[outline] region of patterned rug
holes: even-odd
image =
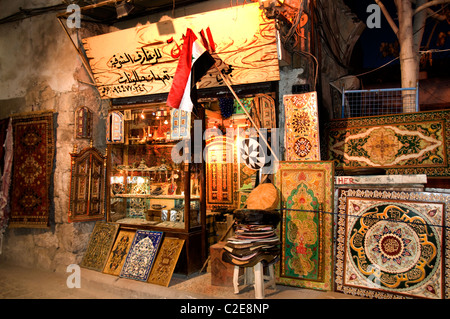
[[[302,161],[315,161],[320,160],[320,151],[319,132],[318,117],[317,92],[309,92],[309,93],[289,95],[283,96],[283,100],[286,118],[285,122],[286,160],[291,161],[299,160]]]
[[[327,129],[328,142],[327,159],[335,162],[336,173],[341,175],[342,169],[354,169],[368,167],[386,168],[386,174],[426,174],[430,177],[439,177],[450,176],[450,139],[447,135],[450,130],[450,111],[428,111],[430,112],[409,113],[392,115],[336,120],[330,122]]]
[[[37,112],[12,117],[13,133],[14,145],[11,198],[11,213],[9,227],[46,228],[49,226],[49,217],[50,205],[49,192],[53,167],[53,162],[55,149],[53,127],[53,112]]]
[[[333,186],[334,178],[332,162],[280,162],[280,166],[275,177],[275,185],[281,193],[282,221],[280,227],[281,232],[280,237],[282,243],[280,263],[276,263],[275,272],[276,283],[320,290],[332,290],[333,270],[332,264],[333,254],[332,242],[333,236],[333,222],[332,218],[333,206]]]
[[[163,286],[168,287],[185,241],[184,239],[181,239],[169,237],[165,237],[157,256],[149,277],[148,280],[149,283],[156,284]]]
[[[450,194],[419,192],[406,192],[348,189],[340,189],[338,203],[336,270],[336,290],[348,294],[372,298],[420,298],[441,299],[450,297],[450,265],[445,249],[449,242],[449,233],[446,227],[450,221]]]
[[[135,230],[120,230],[114,243],[113,247],[103,270],[103,273],[109,274],[117,276],[119,275],[125,261],[125,259],[128,253],[134,238],[135,234]]]
[[[120,225],[116,224],[103,222],[96,222],[96,223],[90,237],[87,249],[79,266],[86,268],[94,270],[101,272],[104,268],[112,247],[118,231]]]
[[[150,272],[154,262],[164,232],[141,230],[137,230],[133,241],[119,276],[125,278],[143,281],[147,281]]]

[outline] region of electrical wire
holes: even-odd
[[[356,75],[351,75],[357,77],[365,75],[376,71],[386,66],[399,59],[399,57],[397,57],[395,58],[381,66],[377,68],[360,74]]]
[[[312,54],[306,51],[293,51],[294,54],[301,54],[309,57],[313,59],[315,63],[315,71],[313,75],[313,91],[317,90],[316,89],[318,79],[319,65],[317,58]]]
[[[353,76],[357,77],[365,75],[376,71],[386,66],[399,59],[399,57],[397,57],[395,58],[381,66],[375,69],[362,73],[355,75],[347,75],[349,76]],[[450,51],[450,49],[438,50],[440,49],[432,49],[424,51],[420,51],[418,52],[422,54],[429,53],[435,53],[446,52]]]
[[[21,20],[35,16],[45,14],[51,12],[59,11],[67,9],[67,4],[58,4],[60,5],[55,5],[51,6],[35,8],[27,9],[20,7],[18,12],[17,10],[17,12],[5,17],[0,19],[0,24],[1,24],[18,21]]]

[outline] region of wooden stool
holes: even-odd
[[[244,271],[243,275],[239,275],[240,266],[234,266],[233,283],[234,293],[237,294],[244,288],[249,285],[253,284],[255,291],[255,299],[264,299],[265,294],[264,291],[266,287],[276,288],[273,264],[267,266],[268,270],[268,275],[264,275],[264,270],[261,261],[253,267],[244,267]],[[239,283],[243,280],[242,284]]]

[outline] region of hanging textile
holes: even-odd
[[[9,215],[9,191],[11,180],[11,171],[13,156],[13,149],[12,126],[11,119],[4,120],[8,125],[4,142],[2,150],[2,160],[3,168],[1,172],[2,176],[1,177],[0,202],[0,254],[2,253],[3,235],[5,230],[7,226]],[[3,122],[2,121],[2,133],[3,131]]]
[[[55,150],[54,127],[53,121],[54,115],[53,111],[43,111],[17,115],[12,118],[12,124],[14,137],[14,164],[12,169],[11,194],[11,211],[9,225],[8,227],[45,228],[49,227],[50,199],[49,190],[51,190],[53,165]]]

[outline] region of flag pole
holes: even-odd
[[[259,134],[259,135],[267,146],[276,161],[279,162],[279,160],[275,153],[270,146],[268,142],[255,123],[246,109],[233,89],[227,78],[225,77],[219,69],[215,63],[215,69],[219,72],[219,73],[227,86],[241,107],[252,124]]]

